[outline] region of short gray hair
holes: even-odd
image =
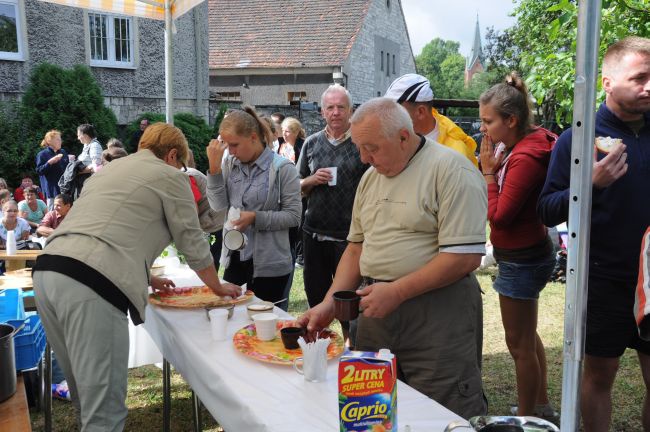
[[[344,93],[347,97],[349,106],[349,108],[352,108],[352,98],[350,93],[346,88],[341,85],[337,83],[330,85],[323,93],[321,97],[321,107],[324,107],[324,100],[326,95],[333,92],[340,92]]]
[[[380,120],[381,128],[381,132],[384,137],[391,137],[399,133],[400,130],[405,129],[412,135],[416,135],[413,129],[413,122],[407,110],[390,98],[382,97],[372,99],[358,107],[350,119],[352,125],[365,121],[367,117],[372,116],[376,117]]]

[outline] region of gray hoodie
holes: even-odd
[[[296,168],[289,160],[273,154],[273,160],[269,169],[268,195],[262,210],[257,212],[254,225],[255,235],[253,249],[254,277],[273,277],[282,276],[290,273],[293,266],[288,234],[289,228],[295,227],[299,225],[301,214],[301,206],[300,183]],[[227,210],[230,206],[230,199],[228,195],[227,181],[233,166],[233,156],[227,156],[222,163],[222,174],[207,175],[208,181],[207,195],[212,208],[219,211],[225,209],[227,215]],[[230,254],[225,245],[222,249],[222,254]]]

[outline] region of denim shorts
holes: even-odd
[[[498,293],[504,296],[516,299],[529,300],[534,300],[539,298],[539,293],[546,285],[553,271],[555,264],[555,259],[552,257],[541,262],[533,263],[516,263],[504,261],[498,261],[498,275],[494,282],[493,287]]]

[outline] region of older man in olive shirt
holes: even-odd
[[[463,417],[485,414],[487,407],[483,396],[480,363],[482,340],[482,304],[479,285],[471,272],[478,267],[484,249],[487,196],[485,185],[478,170],[462,155],[414,133],[411,119],[405,109],[387,98],[376,98],[361,106],[351,119],[353,140],[360,150],[362,160],[372,165],[360,182],[355,199],[347,248],[338,266],[335,279],[323,302],[309,310],[298,321],[312,331],[327,326],[334,316],[333,292],[354,289],[362,296],[355,343],[356,350],[373,351],[388,347],[396,355],[400,379]]]

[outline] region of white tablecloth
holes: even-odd
[[[338,415],[337,360],[329,361],[327,381],[320,383],[308,383],[290,367],[264,363],[247,357],[235,350],[231,338],[237,330],[251,323],[243,305],[235,308],[234,315],[228,325],[228,340],[216,342],[211,339],[210,327],[204,310],[190,311],[167,309],[147,306],[145,327],[164,355],[189,384],[215,419],[229,432],[277,431],[282,432],[297,430],[324,431],[331,432],[339,429]],[[413,432],[442,431],[450,421],[461,419],[457,415],[403,383],[398,381],[398,425],[401,432],[408,424]],[[177,285],[194,285],[200,283],[197,278],[186,275],[173,277]],[[274,312],[289,317],[286,313],[277,308]]]

